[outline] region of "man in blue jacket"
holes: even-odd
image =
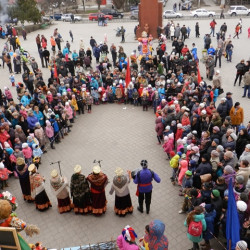
[[[142,160],[141,162],[142,170],[138,171],[134,179],[134,183],[138,185],[138,190],[137,194],[139,191],[138,198],[139,205],[136,209],[142,213],[143,213],[143,202],[145,197],[146,211],[147,215],[148,214],[150,210],[151,198],[152,194],[152,190],[153,186],[152,185],[152,181],[154,180],[158,183],[160,183],[161,179],[160,178],[156,173],[149,169],[148,168],[148,164],[147,160]]]

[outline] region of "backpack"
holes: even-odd
[[[202,232],[202,223],[201,221],[197,222],[195,221],[191,221],[188,227],[188,233],[192,236],[197,237],[201,236]]]

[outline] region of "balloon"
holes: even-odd
[[[15,53],[12,55],[15,57],[18,55]]]
[[[9,52],[9,55],[12,56],[13,56],[14,53],[13,52]]]

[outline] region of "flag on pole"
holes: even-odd
[[[57,80],[58,76],[56,63],[54,63],[54,75],[53,73],[54,78],[56,78]]]
[[[231,177],[228,187],[229,192],[228,197],[228,206],[227,211],[226,228],[227,248],[228,250],[232,250],[235,249],[236,245],[236,244],[240,239],[240,227],[238,213],[236,205],[236,203],[233,191],[232,179]]]
[[[202,80],[201,79],[201,77],[199,67],[198,62],[197,65],[197,80],[199,85]]]
[[[125,84],[126,88],[127,88],[131,80],[130,69],[129,60],[129,56],[127,59],[127,65],[126,76],[125,80],[126,86]]]

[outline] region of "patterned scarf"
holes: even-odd
[[[31,191],[35,190],[37,188],[41,185],[42,185],[43,181],[43,177],[38,173],[31,173],[30,176],[30,181]]]
[[[88,176],[89,181],[95,185],[97,186],[101,186],[105,183],[103,182],[106,182],[106,175],[104,173],[100,172],[99,174],[93,174],[93,173]]]
[[[63,183],[60,176],[55,177],[57,178],[51,178],[50,183],[53,189],[56,191],[61,187],[62,187]]]
[[[87,181],[84,175],[76,173],[74,174],[73,174],[71,178],[71,182],[70,186],[71,194],[75,199],[79,199],[84,196],[84,195],[90,191],[88,182]]]

